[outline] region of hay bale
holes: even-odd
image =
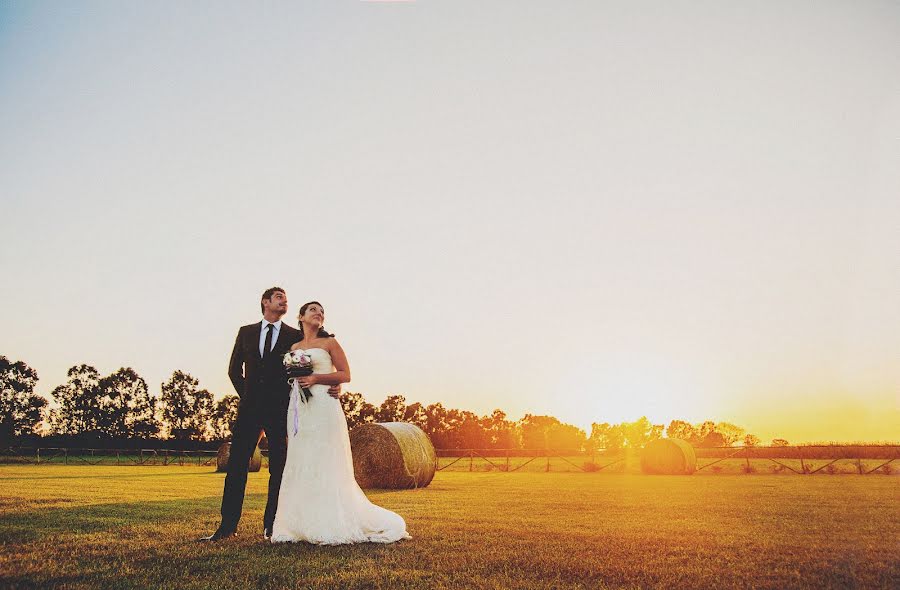
[[[418,427],[410,423],[391,422],[362,424],[353,429],[350,435],[355,477],[359,485],[364,488],[404,489],[426,487],[432,480],[437,468],[437,459],[434,447],[427,435]]]
[[[666,438],[652,441],[643,449],[641,456],[641,468],[644,474],[659,474],[682,475],[692,474],[696,469],[696,456],[693,448],[686,440]]]
[[[217,472],[226,472],[230,454],[231,442],[226,442],[219,447],[217,455]],[[259,472],[262,464],[262,456],[258,446],[256,447],[247,467],[249,472]]]

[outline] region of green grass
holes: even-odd
[[[324,547],[268,544],[260,536],[267,472],[252,474],[238,538],[215,544],[197,544],[194,539],[215,530],[223,478],[207,466],[0,466],[0,588],[394,588],[879,588],[900,587],[900,518],[898,478],[881,476],[798,476],[758,477],[735,475],[677,477],[595,473],[439,473],[430,487],[420,490],[367,492],[372,500],[403,515],[414,538],[397,544]]]

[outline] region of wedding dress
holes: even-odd
[[[296,383],[292,389],[287,419],[288,435],[288,449],[271,539],[272,543],[305,541],[316,544],[331,545],[364,542],[388,543],[411,538],[402,517],[369,501],[355,480],[347,424],[340,402],[327,394],[328,385],[314,385],[308,389],[312,395],[305,402]],[[313,372],[317,374],[331,373],[333,369],[331,355],[321,347],[304,350],[312,359]]]

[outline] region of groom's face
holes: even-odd
[[[280,316],[284,315],[287,311],[287,298],[285,293],[277,291],[272,294],[271,299],[263,299],[263,305],[266,311],[274,314]]]

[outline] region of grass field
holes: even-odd
[[[252,474],[238,538],[212,545],[193,542],[216,527],[223,477],[208,467],[13,465],[0,468],[0,586],[7,588],[619,588],[900,588],[900,480],[882,476],[812,476],[752,477],[737,475],[675,477],[596,473],[497,473],[440,472],[427,489],[407,491],[369,491],[370,499],[405,516],[413,540],[387,546],[369,545],[330,547],[267,544],[260,536],[267,472]]]

